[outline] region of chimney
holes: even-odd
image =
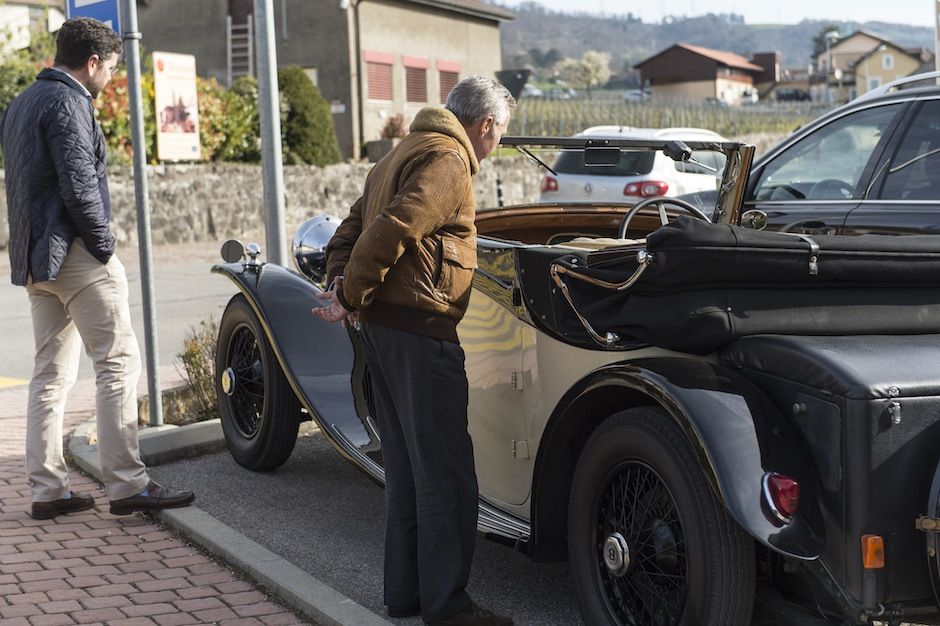
[[[778,52],[764,52],[760,53],[755,53],[752,58],[751,62],[762,67],[763,71],[755,79],[755,84],[775,83],[780,81],[781,75],[780,64],[781,54]]]

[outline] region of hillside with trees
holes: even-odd
[[[766,24],[747,24],[742,16],[734,14],[709,14],[696,17],[670,16],[657,23],[647,23],[629,13],[621,15],[601,15],[559,12],[546,9],[532,1],[516,7],[506,7],[514,12],[516,19],[500,26],[504,67],[550,68],[562,58],[581,58],[588,50],[610,54],[610,68],[614,74],[630,75],[634,64],[679,41],[737,53],[748,58],[755,52],[778,51],[782,54],[783,68],[806,68],[813,50],[813,39],[825,28],[834,24],[831,20],[805,20],[797,24],[776,25]],[[843,22],[835,25],[844,36],[856,30],[865,29],[905,47],[923,46],[933,50],[934,28],[877,22]]]

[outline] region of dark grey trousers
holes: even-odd
[[[478,494],[471,440],[467,428],[468,387],[464,365],[464,352],[458,344],[372,324],[362,324],[366,358],[372,380],[386,476],[386,519],[384,595],[385,606],[402,608],[420,605],[424,621],[444,619],[470,609],[471,601],[466,592],[475,542],[478,510]]]

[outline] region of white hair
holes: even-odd
[[[478,75],[466,78],[458,83],[452,90],[448,96],[445,107],[453,113],[464,126],[468,126],[487,116],[492,116],[497,124],[502,124],[508,117],[512,108],[516,105],[516,101],[507,88],[495,80]]]

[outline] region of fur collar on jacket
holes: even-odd
[[[475,175],[479,170],[479,164],[472,145],[465,129],[454,114],[447,109],[429,107],[421,110],[415,117],[410,127],[411,132],[436,132],[450,136],[457,140],[465,149],[470,160],[471,175]]]

